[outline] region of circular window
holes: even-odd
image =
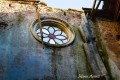
[[[41,20],[42,27],[43,37],[43,42],[48,45],[53,46],[59,47],[62,46],[66,46],[73,42],[73,41],[75,37],[75,35],[73,29],[69,26],[71,25],[69,25],[65,22],[59,19],[55,18],[45,18]],[[33,22],[30,28],[31,31],[33,35],[37,40],[41,42],[42,40],[41,41],[40,27],[39,29],[37,20]]]

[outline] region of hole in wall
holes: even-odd
[[[0,22],[0,29],[6,29],[7,28],[8,24],[4,22]]]

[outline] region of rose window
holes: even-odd
[[[73,29],[65,22],[59,19],[55,18],[45,18],[47,19],[43,19],[41,22],[42,26],[43,40],[44,43],[51,46],[55,46],[59,47],[62,46],[66,46],[71,43],[73,42],[75,35]],[[39,41],[41,41],[41,37],[40,28],[39,29],[38,24],[36,20],[35,23],[34,21],[31,27],[30,28],[32,29],[30,29],[34,37]]]

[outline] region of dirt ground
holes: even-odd
[[[120,41],[119,36],[116,35],[120,35],[120,24],[116,22],[114,22],[107,20],[103,20],[99,19],[97,20],[98,28],[99,28],[102,40],[104,41],[108,52],[108,54],[117,65],[120,70]]]

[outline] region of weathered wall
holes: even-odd
[[[108,54],[110,57],[111,58],[112,58],[114,62],[115,62],[119,69],[120,69],[120,54],[119,56],[120,50],[120,42],[119,37],[116,36],[119,35],[120,35],[120,28],[119,30],[120,24],[116,22],[111,22],[108,20],[104,20],[104,21],[99,19],[97,20],[98,28],[99,29],[100,29],[101,38],[104,42],[106,46],[108,51],[109,51]]]
[[[81,38],[78,30],[77,27],[80,23],[81,17],[80,19],[81,13],[79,12],[67,11],[66,16],[63,14],[65,14],[63,10],[58,9],[54,9],[46,7],[42,7],[41,9],[42,13],[41,14],[60,18],[66,21],[72,25],[74,25],[73,27],[76,34],[76,37],[74,43],[67,47],[59,48],[55,48],[47,46],[45,46],[45,49],[42,49],[41,43],[35,40],[29,30],[29,27],[31,23],[34,19],[34,7],[28,5],[12,4],[12,8],[6,3],[1,3],[0,6],[0,19],[1,23],[3,21],[7,23],[8,25],[5,29],[1,28],[0,31],[0,75],[0,80],[70,80],[79,79],[77,78],[79,74],[88,75],[90,74],[85,55],[82,45],[83,42]]]
[[[119,29],[119,24],[116,22],[112,22],[111,20],[103,18],[97,18],[96,22],[90,21],[93,26],[92,26],[94,34],[96,37],[96,41],[98,49],[102,58],[104,63],[105,63],[106,68],[107,68],[109,73],[110,73],[113,78],[113,80],[119,80],[120,78],[120,66],[118,65],[120,65],[119,61],[120,63],[119,56],[120,51],[119,42],[120,40],[118,39],[116,35],[119,35],[120,30]]]

